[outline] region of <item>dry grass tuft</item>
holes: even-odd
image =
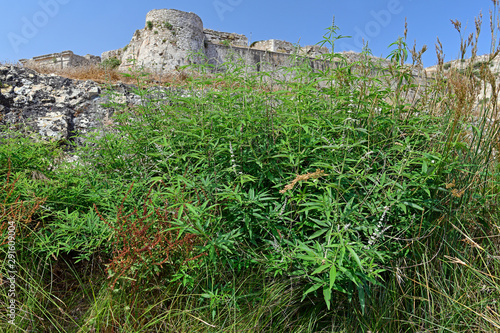
[[[74,67],[62,68],[52,68],[34,64],[36,65],[28,65],[24,67],[34,70],[41,74],[54,74],[71,79],[80,80],[91,80],[100,83],[116,83],[120,82],[130,84],[137,83],[137,78],[127,76],[116,69],[112,69],[97,65],[93,65]],[[182,85],[186,83],[188,79],[192,77],[192,74],[184,71],[174,71],[176,72],[156,73],[149,73],[145,76],[144,83],[147,85]]]
[[[54,74],[68,78],[78,80],[91,80],[100,83],[123,81],[123,76],[117,70],[107,69],[97,65],[82,66],[78,67],[58,68],[52,68],[44,66],[34,64],[23,66],[36,71],[41,74]]]

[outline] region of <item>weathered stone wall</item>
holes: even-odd
[[[233,33],[221,32],[209,29],[204,29],[205,38],[207,42],[214,44],[222,44],[229,43],[229,45],[233,46],[248,47],[248,38],[244,35]]]
[[[313,58],[330,52],[328,48],[315,45],[298,48],[289,42],[273,39],[257,42],[248,47],[248,38],[243,35],[204,29],[202,19],[195,14],[172,9],[156,9],[149,12],[146,16],[145,27],[135,32],[129,44],[123,48],[102,53],[102,60],[117,58],[121,63],[118,69],[124,72],[134,68],[143,68],[156,72],[167,72],[175,70],[182,66],[194,63],[200,64],[207,61],[211,64],[220,64],[229,60],[236,52],[242,60],[247,59],[247,68],[254,68],[259,71],[271,68],[283,67],[285,63],[291,63],[296,54],[307,57]],[[25,64],[41,64],[58,68],[77,66],[99,62],[101,58],[88,55],[84,57],[78,56],[69,51],[36,57],[30,60],[20,60]],[[276,53],[284,56],[271,55],[264,56],[261,52]],[[234,47],[235,51],[229,52],[228,46]],[[346,53],[346,57],[351,58],[351,54]]]
[[[101,60],[100,56],[97,56],[88,54],[82,57],[88,60],[86,61],[92,64],[97,64],[101,62]]]
[[[146,25],[144,29],[138,30],[135,33],[123,54],[119,70],[125,71],[134,66],[143,66],[153,70],[173,70],[181,66],[191,63],[199,63],[201,58],[197,56],[192,56],[193,53],[202,52],[205,38],[203,31],[203,24],[200,18],[194,13],[189,13],[171,9],[151,10],[146,17]]]
[[[258,50],[277,52],[290,54],[294,52],[295,49],[293,44],[289,42],[283,41],[282,40],[270,39],[271,40],[258,41],[254,43],[252,43],[251,48]]]
[[[295,53],[297,50],[299,55],[311,57],[315,57],[320,55],[329,53],[330,51],[327,47],[316,45],[310,45],[298,48],[291,43],[286,41],[273,39],[269,40],[259,41],[252,44],[251,48],[259,50],[291,54]]]
[[[112,58],[121,59],[124,51],[123,52],[123,48],[118,49],[104,52],[101,54],[101,58],[103,62],[104,61]]]
[[[240,34],[221,32],[203,28],[203,23],[200,17],[193,13],[189,13],[171,9],[151,10],[146,17],[146,24],[144,29],[137,30],[126,48],[102,53],[102,60],[114,57],[121,61],[119,71],[126,71],[132,68],[144,67],[153,71],[171,71],[185,65],[207,61],[200,55],[205,56],[211,64],[224,62],[229,59],[221,59],[221,55],[226,53],[224,47],[230,46],[240,48],[237,52],[245,58],[251,58],[255,56],[252,50],[280,53],[288,57],[296,51],[301,55],[313,57],[330,52],[326,47],[312,46],[303,47],[298,49],[290,42],[273,39],[254,43],[249,47],[247,37]],[[215,52],[215,45],[223,46],[219,52]],[[283,65],[280,63],[274,63],[275,68]],[[260,71],[267,66],[260,64]],[[250,63],[249,66],[256,65],[259,61],[254,64]]]
[[[280,79],[288,79],[294,74],[286,69],[298,63],[303,63],[305,60],[313,70],[323,70],[330,66],[336,66],[336,64],[329,64],[328,62],[311,58],[298,57],[294,57],[284,53],[266,51],[257,49],[253,49],[238,47],[229,47],[224,45],[214,44],[208,44],[205,50],[209,64],[213,65],[215,71],[223,71],[227,70],[225,62],[231,61],[240,64],[248,72],[273,72],[273,77]]]
[[[299,55],[307,56],[312,57],[316,57],[321,55],[330,53],[330,50],[326,47],[318,45],[309,45],[304,47],[300,47],[299,51]]]
[[[97,56],[90,55],[82,56],[76,55],[71,51],[64,51],[59,53],[55,53],[38,56],[31,59],[21,59],[20,62],[24,65],[30,65],[61,69],[63,68],[83,66],[100,63],[101,62],[101,58]]]

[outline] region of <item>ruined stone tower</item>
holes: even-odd
[[[191,55],[194,53],[202,52],[205,38],[203,31],[203,24],[201,19],[198,15],[173,9],[157,9],[149,12],[146,17],[146,23],[145,28],[136,31],[131,41],[124,49],[112,51],[107,56],[114,56],[121,60],[120,70],[125,71],[132,66],[145,66],[153,70],[172,70],[180,66],[199,61],[199,57]]]
[[[237,58],[245,63],[248,68],[257,71],[271,71],[284,66],[289,66],[293,60],[290,56],[294,52],[307,57],[313,57],[329,52],[328,48],[316,46],[295,47],[292,43],[278,40],[259,41],[249,45],[247,37],[240,34],[216,31],[208,29],[204,29],[202,20],[198,15],[173,9],[156,9],[149,12],[146,17],[145,27],[135,32],[130,43],[122,49],[104,52],[101,57],[103,61],[115,57],[120,63],[119,71],[126,71],[131,68],[145,68],[150,71],[165,72],[173,71],[184,65],[206,62],[211,65],[217,70],[224,70],[223,64],[227,61],[233,61]],[[313,62],[312,66],[316,68],[319,62]]]

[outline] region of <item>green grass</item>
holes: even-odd
[[[233,70],[215,75],[203,75],[203,67],[178,91],[170,89],[155,95],[142,83],[143,75],[136,76],[143,104],[126,111],[119,108],[113,118],[116,131],[90,138],[87,147],[74,147],[79,162],[65,163],[65,152],[55,145],[31,140],[11,132],[0,147],[0,219],[5,237],[9,220],[16,223],[16,286],[17,324],[20,330],[74,332],[327,332],[500,331],[500,286],[498,190],[498,125],[484,120],[495,116],[497,106],[494,97],[475,107],[473,103],[481,83],[472,75],[438,76],[426,86],[419,86],[406,65],[408,50],[403,38],[391,45],[391,66],[375,75],[369,56],[349,65],[338,53],[324,56],[337,65],[316,73],[299,57],[294,67],[279,69],[281,80],[266,73],[250,72],[237,63],[225,64]],[[0,273],[5,277],[10,267],[5,239]],[[18,330],[7,323],[7,312],[1,312],[0,330],[10,333]],[[4,310],[11,298],[2,288],[0,305]],[[323,42],[332,43],[338,38],[334,26]]]

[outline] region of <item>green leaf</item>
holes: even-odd
[[[309,239],[313,239],[318,237],[322,235],[329,230],[327,229],[323,229],[316,231],[314,234],[309,237]]]
[[[317,219],[309,218],[311,220],[320,226],[325,227],[329,227],[331,226],[327,223]],[[312,235],[311,238],[309,239],[312,239]]]
[[[409,202],[405,201],[403,201],[403,204],[410,207],[423,211],[424,211],[424,208],[414,203]]]
[[[331,302],[331,290],[327,285],[323,286],[323,293],[325,302],[327,306],[328,310],[330,310]]]
[[[302,300],[304,300],[307,294],[311,293],[311,292],[315,291],[324,285],[322,284],[318,284],[320,283],[316,284],[315,284],[306,290],[303,295]]]
[[[300,241],[298,246],[299,248],[307,253],[312,256],[317,257],[317,254],[310,248],[303,243],[301,242]]]
[[[316,262],[318,257],[316,256],[301,255],[297,255],[298,260],[299,259],[302,259],[308,261]]]
[[[363,316],[365,312],[366,302],[365,296],[365,291],[363,285],[359,285],[357,286],[358,292],[358,296],[362,311]]]
[[[330,280],[330,284],[329,285],[330,289],[332,289],[334,285],[336,278],[337,273],[335,264],[332,264],[331,269],[330,267],[330,272],[329,276]]]
[[[427,174],[428,169],[428,165],[426,161],[423,161],[422,168],[422,172],[423,174]]]
[[[346,247],[354,259],[362,272],[363,270],[363,268],[360,260],[358,256],[354,250],[351,247],[347,246]]]
[[[402,209],[405,214],[407,213],[407,209],[406,205],[405,205],[401,203],[396,204],[398,205],[398,207]]]
[[[330,265],[323,265],[319,267],[312,272],[312,275],[320,273],[327,269]]]
[[[316,282],[317,284],[324,285],[325,283],[323,279],[316,276],[310,276],[310,279]]]

